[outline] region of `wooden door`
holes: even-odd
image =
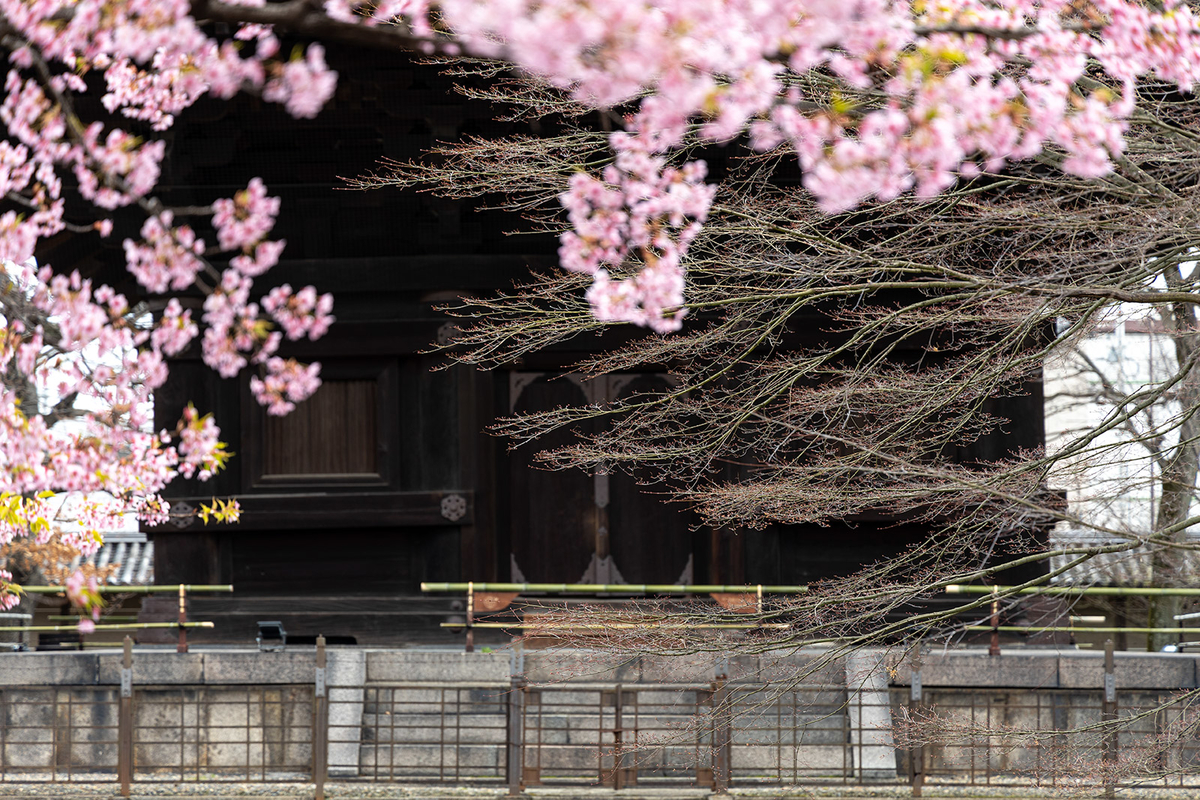
[[[537,451],[569,444],[576,439],[572,431],[555,431],[535,444],[512,451],[509,460],[511,524],[511,580],[518,582],[593,583],[684,583],[692,581],[692,537],[685,513],[660,494],[648,493],[625,473],[605,474],[578,470],[548,471],[533,459]],[[543,373],[514,372],[510,374],[510,412],[518,414],[552,409],[559,406],[609,402],[635,393],[663,389],[668,385],[666,376],[650,374],[614,375],[583,381],[580,376]]]
[[[627,583],[691,583],[693,579],[693,535],[691,529],[692,518],[679,502],[673,502],[664,485],[639,486],[635,478],[622,472],[609,475],[608,553]],[[636,394],[659,393],[672,387],[668,377],[660,374],[609,375],[607,390],[609,399],[625,399]]]

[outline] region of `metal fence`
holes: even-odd
[[[915,788],[926,782],[948,785],[1001,785],[1034,782],[1051,787],[1110,786],[1137,781],[1136,774],[1155,775],[1154,786],[1200,786],[1200,744],[1195,710],[1163,702],[1171,698],[1160,692],[1122,692],[1120,705],[1094,690],[1034,690],[986,691],[966,689],[940,689],[926,692],[927,707],[950,725],[977,733],[948,738],[946,742],[899,752],[901,772],[914,778]],[[1107,721],[1120,722],[1119,726],[1105,725]],[[1037,731],[1042,735],[1030,736],[1027,731]]]
[[[0,694],[0,781],[114,782],[126,774],[142,782],[312,780],[313,686],[228,685],[219,687],[139,687],[128,696],[128,713],[123,713],[120,689],[91,687],[50,688],[38,687],[5,687]]]
[[[135,782],[298,782],[312,784],[319,799],[329,779],[384,782],[507,785],[513,794],[536,785],[700,786],[719,791],[731,785],[857,784],[868,778],[910,781],[916,795],[926,783],[980,785],[1036,781],[1055,785],[1064,769],[1086,764],[1083,781],[1101,785],[1113,782],[1117,762],[1168,776],[1173,785],[1200,783],[1200,744],[1191,733],[1189,711],[1176,706],[1161,708],[1160,692],[1118,692],[1111,678],[1095,690],[919,688],[864,693],[833,685],[778,686],[717,681],[705,684],[566,683],[528,687],[519,677],[504,683],[401,682],[326,686],[323,649],[318,649],[312,684],[284,685],[133,686],[128,654],[120,687],[6,687],[0,690],[0,780],[117,782],[126,796]],[[921,714],[933,708],[946,723],[969,733],[947,743],[897,750],[879,741],[891,733],[879,720],[891,718],[904,707]],[[1122,717],[1129,723],[1118,734],[1101,723]],[[1040,731],[1033,739],[1010,735],[1017,731]]]

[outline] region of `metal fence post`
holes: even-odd
[[[999,590],[999,586],[994,586],[992,590],[993,598],[991,606],[990,624],[992,628],[988,652],[989,656],[997,656],[1001,655],[1000,639],[999,634],[1000,611]]]
[[[913,797],[921,797],[925,774],[924,746],[918,742],[910,751],[911,781],[911,791]],[[921,656],[919,648],[914,655],[911,667],[910,700],[910,708],[913,718],[917,717],[923,698],[923,691],[921,671]]]
[[[1117,699],[1115,679],[1115,667],[1114,644],[1112,638],[1105,641],[1104,679],[1104,697],[1101,717],[1103,722],[1117,720]],[[1116,780],[1116,764],[1119,752],[1118,731],[1114,726],[1113,729],[1105,732],[1102,747],[1105,796],[1111,798],[1115,796]]]
[[[508,743],[507,775],[509,787],[508,795],[512,797],[518,796],[524,791],[524,735],[523,726],[525,698],[525,682],[522,677],[514,675],[511,681],[508,703],[508,720],[507,733]]]
[[[181,583],[178,588],[178,630],[177,653],[188,653],[187,630],[186,626],[187,620],[187,609],[186,586]]]
[[[124,639],[122,667],[120,674],[120,685],[118,711],[117,754],[118,763],[117,768],[120,785],[120,792],[123,797],[130,797],[133,766],[132,662],[132,639],[127,635]]]
[[[474,627],[475,605],[475,598],[473,582],[468,582],[466,609],[466,623],[465,652],[470,653],[474,652]]]
[[[324,635],[319,635],[316,641],[316,663],[314,689],[314,707],[312,746],[314,790],[315,800],[325,800],[325,786],[328,770],[328,752],[329,716],[328,693],[326,682],[326,647]]]
[[[626,765],[627,747],[630,743],[626,737],[626,733],[633,733],[633,749],[636,749],[637,730],[627,731],[623,711],[626,697],[630,692],[618,683],[613,692],[602,692],[602,697],[610,697],[613,703],[613,739],[614,745],[611,776],[601,775],[602,785],[610,785],[616,790],[627,789],[637,784],[637,769],[636,762],[632,765]]]
[[[717,675],[713,685],[712,699],[713,707],[713,793],[718,794],[727,794],[731,781],[731,711],[730,694],[727,684],[727,675],[722,672]]]

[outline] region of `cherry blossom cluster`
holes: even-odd
[[[13,576],[9,571],[0,569],[0,611],[8,611],[17,606],[20,601],[20,597],[12,588],[12,584]]]
[[[294,340],[306,337],[316,339],[323,335],[333,321],[331,314],[333,299],[331,294],[318,295],[312,286],[305,287],[294,294],[290,285],[284,284],[271,290],[263,301],[263,306],[281,326],[288,339]]]
[[[213,221],[220,250],[237,252],[204,301],[202,320],[205,325],[201,352],[206,363],[224,377],[233,377],[249,364],[266,365],[268,380],[280,389],[280,395],[289,399],[282,403],[273,396],[262,401],[275,414],[285,413],[308,396],[320,385],[314,369],[274,371],[269,366],[283,339],[320,338],[333,321],[331,294],[319,295],[311,285],[294,294],[289,284],[272,289],[260,304],[251,300],[254,279],[276,264],[286,242],[267,239],[280,208],[280,199],[268,196],[264,184],[256,178],[232,198],[220,198],[213,202]],[[177,233],[174,238],[185,246],[189,240]],[[193,330],[181,322],[176,325],[181,330]],[[268,397],[256,392],[255,397]]]
[[[95,622],[99,620],[103,599],[99,592],[99,583],[94,575],[85,578],[82,572],[77,571],[66,580],[65,588],[68,599],[74,607],[89,610],[91,615],[90,619],[81,619],[78,624],[79,632],[85,634],[93,633],[95,629]]]
[[[1146,75],[1190,91],[1200,74],[1200,29],[1194,9],[1181,0],[1153,4],[1130,0],[1025,0],[912,3],[905,0],[652,0],[402,0],[372,8],[352,0],[329,0],[329,13],[371,21],[388,14],[402,17],[417,31],[446,30],[470,52],[508,60],[569,91],[575,99],[596,107],[637,106],[629,127],[651,152],[668,153],[692,137],[719,143],[746,133],[759,151],[785,145],[799,156],[805,184],[827,212],[843,211],[870,199],[888,200],[909,191],[929,197],[958,180],[1052,148],[1062,153],[1062,169],[1085,177],[1104,174],[1124,148],[1123,134],[1134,105],[1134,81]],[[613,226],[613,209],[648,201],[641,180],[626,204],[605,198],[604,213],[579,213],[585,194],[598,194],[576,179],[564,199],[573,222],[585,224],[567,248],[568,268],[598,257],[608,246],[594,236],[596,227]],[[602,277],[592,289],[597,316],[660,325],[660,315],[639,313],[641,289]],[[810,95],[800,89],[801,78],[817,72],[837,82]],[[1080,82],[1089,61],[1097,63],[1112,88]],[[649,280],[655,286],[673,285],[683,273],[649,258],[642,268],[673,273],[671,281]],[[628,142],[614,136],[613,149],[619,154]]]
[[[267,373],[263,379],[253,375],[250,380],[250,389],[256,400],[267,407],[269,413],[275,415],[284,415],[290,412],[298,402],[315,392],[321,382],[319,376],[320,364],[315,362],[308,365],[301,364],[294,359],[285,359],[274,357],[266,362]]]
[[[207,480],[215,472],[222,468],[227,458],[224,444],[219,439],[220,432],[215,423],[211,414],[202,416],[198,413],[193,405],[189,404],[185,410],[179,426],[179,442],[178,446],[179,462],[178,471],[186,478],[197,477],[201,480]]]
[[[152,330],[138,319],[123,296],[106,286],[95,287],[76,273],[66,277],[27,264],[10,290],[23,296],[39,323],[31,327],[21,319],[7,319],[0,342],[0,369],[10,375],[0,392],[0,492],[35,498],[40,494],[70,493],[74,499],[51,513],[40,499],[18,512],[15,527],[0,530],[0,540],[44,530],[45,521],[73,520],[85,533],[77,545],[88,547],[87,539],[99,544],[98,532],[112,527],[129,510],[156,517],[165,505],[157,495],[178,472],[218,468],[225,458],[215,437],[199,439],[183,451],[172,434],[151,432],[151,395],[167,378],[164,349],[181,345],[177,331],[193,326],[175,302]],[[27,407],[18,390],[23,384],[35,389],[37,398],[75,398],[70,425],[49,425],[38,407]]]
[[[218,242],[223,250],[248,249],[263,240],[273,227],[280,208],[280,199],[267,196],[267,190],[260,178],[253,178],[246,189],[237,193],[234,198],[220,198],[213,202],[214,213],[212,221],[217,230]]]
[[[160,493],[176,475],[205,479],[224,465],[227,457],[211,418],[200,418],[191,407],[174,432],[152,432],[151,394],[167,380],[165,354],[183,346],[195,335],[195,326],[176,301],[170,302],[157,325],[148,325],[148,315],[134,312],[125,298],[107,286],[95,287],[76,273],[65,277],[31,264],[7,276],[5,307],[17,309],[0,322],[0,373],[7,377],[0,389],[0,527],[0,543],[28,537],[43,543],[56,533],[62,542],[86,554],[101,546],[103,531],[120,528],[129,512],[152,525],[166,520],[170,508]],[[66,402],[68,421],[50,425],[40,405]],[[0,585],[0,599],[9,596]]]
[[[175,218],[171,211],[165,211],[158,215],[148,217],[141,228],[142,242],[125,239],[124,244],[127,266],[138,282],[152,292],[163,293],[170,289],[178,291],[189,288],[205,266],[200,257],[204,252],[204,241],[198,240],[190,225],[171,226]]]
[[[561,235],[560,262],[564,268],[593,275],[595,280],[587,296],[599,320],[632,322],[663,332],[677,330],[685,313],[683,306],[684,275],[682,263],[690,243],[707,217],[716,188],[705,184],[705,163],[692,161],[681,170],[666,166],[665,159],[647,150],[644,138],[621,133],[612,137],[618,151],[614,163],[604,169],[601,180],[584,173],[574,174],[560,200],[568,212],[572,230]],[[621,280],[612,280],[609,269],[621,269],[636,252],[637,274]]]

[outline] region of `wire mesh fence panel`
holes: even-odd
[[[6,687],[0,691],[0,781],[112,782],[117,776],[118,699],[116,689],[107,687]]]
[[[781,691],[768,686],[737,686],[731,696],[731,780],[736,784],[755,783],[788,785],[809,782],[848,782],[854,779],[851,721],[844,687],[811,685],[794,687]]]
[[[618,695],[616,688],[603,699],[607,702],[621,703],[619,755],[616,749],[606,761],[605,782],[616,786],[619,778],[621,789],[639,784],[666,784],[711,785],[714,753],[713,737],[712,688],[708,686],[676,687],[622,686]],[[614,768],[622,770],[619,774],[611,772]]]
[[[135,689],[133,709],[133,772],[135,781],[309,781],[312,774],[313,686],[302,685],[223,686],[143,688]]]
[[[330,696],[329,756],[331,777],[352,777],[375,780],[426,781],[444,783],[491,783],[505,781],[509,687],[430,685],[392,685],[331,689]],[[362,720],[360,725],[349,724],[357,716]]]
[[[925,780],[933,783],[981,785],[1032,784],[1054,788],[1129,785],[1200,786],[1200,744],[1195,733],[1200,722],[1198,710],[1161,691],[1122,691],[1108,717],[1102,694],[1095,690],[983,689],[939,689],[926,692],[932,741],[923,747]]]
[[[1120,695],[1122,702],[1117,716],[1127,718],[1122,729],[1115,737],[1115,750],[1119,768],[1130,773],[1130,780],[1169,786],[1200,787],[1200,708],[1190,693],[1179,693],[1172,696],[1154,692],[1127,692]],[[1164,706],[1166,700],[1175,701]]]
[[[527,785],[570,782],[626,788],[639,784],[710,784],[712,762],[711,687],[667,684],[644,686],[612,684],[596,685],[566,684],[525,689],[523,708],[523,779]]]
[[[527,689],[524,706],[524,758],[523,769],[526,783],[531,785],[557,781],[601,782],[605,766],[611,771],[611,765],[604,763],[614,747],[615,706],[603,704],[604,688],[538,687]]]

